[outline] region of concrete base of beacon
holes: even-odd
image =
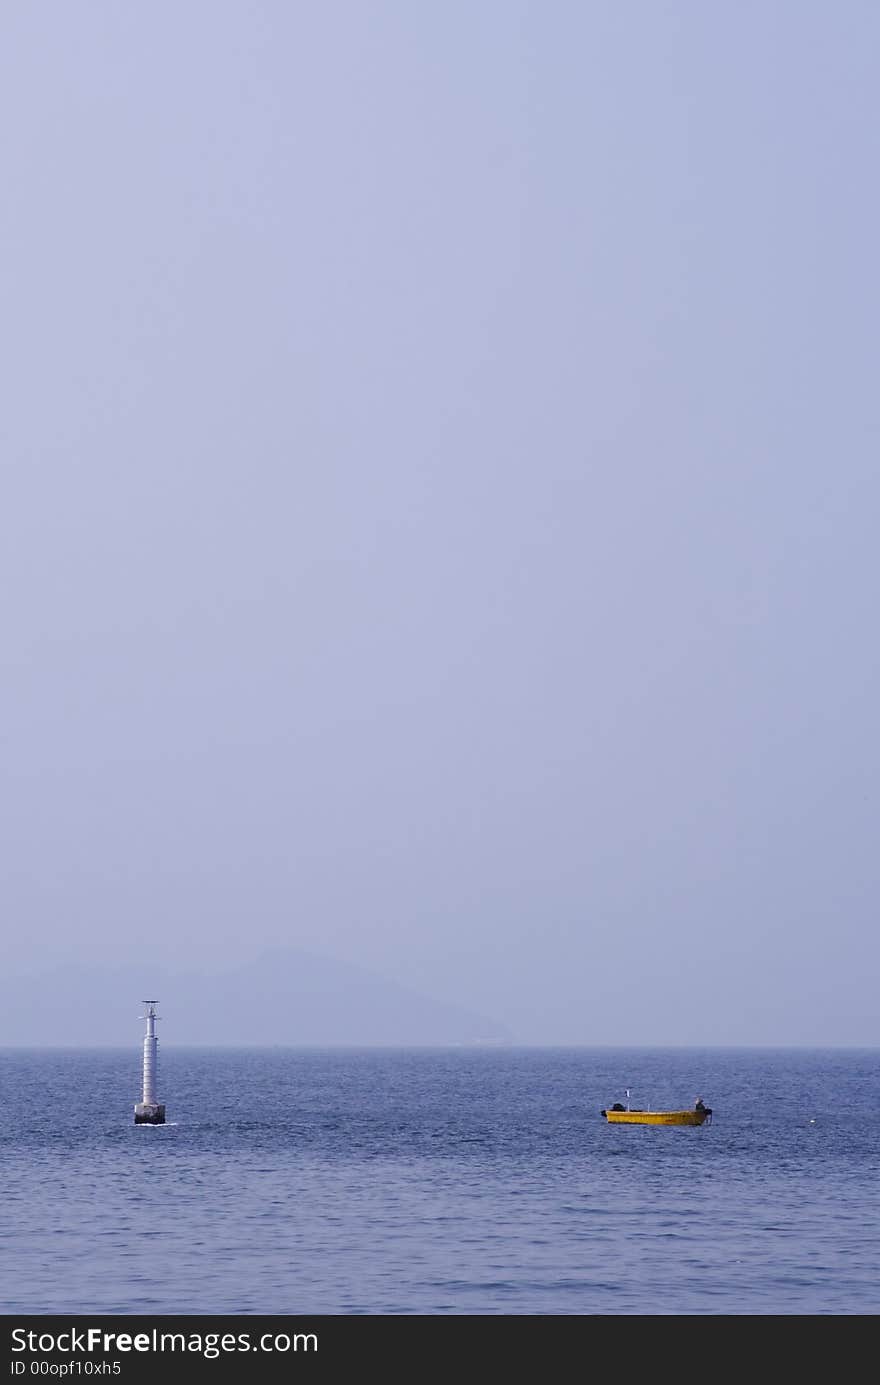
[[[165,1104],[153,1104],[137,1103],[134,1108],[134,1123],[160,1125],[166,1123]]]

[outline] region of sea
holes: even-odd
[[[140,1073],[140,1050],[1,1050],[0,1063],[0,1310],[6,1314],[731,1315],[877,1314],[880,1300],[880,1050],[586,1049],[453,1048],[440,1050],[177,1049],[160,1045],[159,1094],[168,1109],[164,1128],[133,1125]],[[698,1095],[713,1109],[712,1123],[700,1128],[612,1126],[600,1115],[629,1088],[632,1107],[690,1107]]]

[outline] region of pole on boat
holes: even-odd
[[[134,1107],[134,1124],[152,1124],[156,1125],[165,1123],[165,1105],[158,1101],[156,1085],[157,1069],[157,1038],[155,1030],[156,1014],[155,1007],[158,1002],[154,1000],[145,1000],[146,1013],[143,1017],[147,1023],[143,1046],[143,1072],[142,1099]]]
[[[626,1103],[626,1109],[629,1110],[630,1108],[630,1088],[625,1089]]]

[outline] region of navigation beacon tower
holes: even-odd
[[[142,1099],[134,1107],[134,1124],[152,1124],[157,1125],[165,1123],[165,1105],[159,1102],[156,1093],[157,1059],[157,1037],[155,1031],[156,1014],[155,1007],[158,1002],[154,1000],[143,1001],[147,1011],[143,1017],[146,1021],[146,1029],[143,1048],[143,1080]]]

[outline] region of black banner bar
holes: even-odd
[[[312,1375],[323,1368],[349,1367],[359,1375],[405,1370],[411,1379],[433,1374],[438,1369],[456,1374],[490,1360],[493,1376],[500,1367],[548,1380],[566,1379],[602,1367],[620,1372],[640,1359],[644,1365],[676,1352],[678,1361],[705,1369],[741,1363],[745,1369],[757,1347],[784,1350],[789,1367],[798,1356],[814,1370],[824,1345],[837,1356],[841,1348],[837,1332],[816,1332],[818,1325],[830,1326],[835,1319],[795,1317],[633,1316],[278,1316],[100,1315],[2,1317],[6,1362],[0,1369],[8,1381],[137,1381],[167,1377],[197,1381],[232,1376],[257,1381]],[[846,1342],[851,1351],[858,1336],[856,1319],[847,1317]]]

